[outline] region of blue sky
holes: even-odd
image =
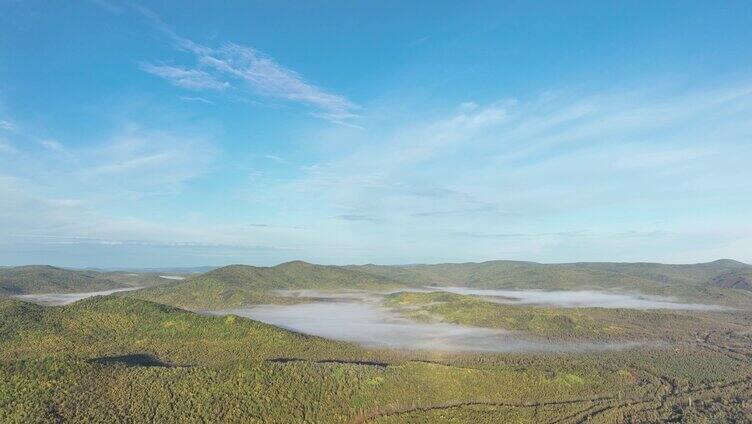
[[[752,263],[752,4],[745,2],[295,2],[277,1],[216,3],[87,1],[58,3],[0,0],[0,265],[43,263],[66,266],[135,267],[218,265],[232,263],[266,265],[294,259],[325,263],[400,263],[489,260],[698,262],[728,257]]]

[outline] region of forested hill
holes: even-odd
[[[552,289],[608,288],[641,290],[651,293],[658,293],[671,288],[678,289],[714,287],[727,287],[726,280],[719,280],[719,276],[736,274],[749,275],[752,271],[752,266],[732,260],[720,260],[706,263],[680,265],[653,263],[625,263],[591,262],[556,264],[547,264],[518,261],[492,261],[477,263],[453,263],[430,265],[405,265],[401,266],[365,265],[347,267],[351,269],[389,278],[405,283],[449,286],[453,285],[492,288],[529,288]],[[740,283],[739,288],[746,287]]]
[[[272,300],[280,301],[272,291],[279,290],[310,289],[315,290],[389,290],[403,287],[407,284],[390,278],[344,267],[319,265],[298,261],[293,261],[270,267],[258,267],[243,265],[230,265],[184,280],[160,286],[128,293],[128,296],[191,309],[205,309],[234,307],[256,303],[264,303]]]
[[[397,285],[393,279],[343,267],[313,264],[301,261],[293,261],[270,267],[256,267],[244,265],[232,265],[213,270],[198,278],[210,278],[233,284],[248,284],[258,288],[271,289],[311,289],[334,288],[349,288],[356,289],[383,288],[392,285]]]
[[[123,288],[128,286],[111,278],[107,275],[92,271],[82,271],[66,269],[43,265],[33,265],[5,268],[0,268],[0,296],[45,293],[69,293],[99,291]]]
[[[562,264],[547,264],[517,261],[492,261],[488,262],[390,266],[377,265],[341,266],[316,265],[297,260],[270,267],[232,265],[223,267],[179,281],[165,280],[149,274],[102,273],[90,270],[74,270],[45,266],[29,266],[0,268],[0,296],[42,293],[69,293],[107,290],[138,286],[151,287],[129,294],[134,297],[192,309],[205,309],[232,307],[280,300],[273,292],[277,290],[311,289],[318,290],[390,290],[407,287],[419,287],[431,285],[554,290],[591,289],[633,290],[653,294],[698,298],[727,289],[752,290],[752,266],[731,259],[698,264],[678,265],[654,263],[609,263],[589,262]]]
[[[158,304],[120,297],[109,296],[86,299],[63,307],[47,307],[0,298],[0,423],[120,422],[139,423],[230,422],[257,423],[433,423],[437,422],[482,423],[516,422],[559,423],[596,422],[610,424],[629,422],[748,422],[752,368],[749,362],[749,336],[723,331],[709,333],[697,343],[645,350],[603,351],[596,354],[563,355],[549,354],[451,354],[370,350],[350,344],[299,334],[236,316],[205,316]],[[690,397],[695,406],[686,405]]]
[[[133,297],[191,309],[217,309],[262,303],[283,303],[291,300],[281,298],[273,291],[303,289],[326,290],[373,290],[382,291],[408,287],[419,287],[431,285],[557,290],[594,289],[634,290],[649,294],[667,295],[688,298],[727,297],[717,291],[722,288],[745,289],[744,273],[752,271],[752,266],[729,260],[721,260],[707,263],[687,265],[671,265],[655,263],[590,263],[548,264],[514,261],[494,261],[477,263],[389,266],[378,265],[344,266],[317,265],[299,261],[288,262],[272,267],[259,267],[244,265],[230,265],[179,281],[126,294]],[[738,273],[740,277],[730,282]]]
[[[66,306],[52,308],[12,299],[0,299],[0,357],[0,361],[14,360],[19,357],[42,358],[73,356],[94,357],[120,351],[126,346],[137,346],[173,364],[202,364],[253,358],[260,359],[290,353],[304,358],[307,350],[334,352],[352,349],[348,344],[302,335],[259,322],[235,317],[213,317],[196,314],[165,305],[122,297],[98,296],[85,299]],[[53,334],[56,343],[43,343]]]

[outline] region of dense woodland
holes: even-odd
[[[275,291],[297,289],[391,291],[435,285],[489,288],[540,289],[551,290],[596,289],[640,292],[647,294],[671,296],[686,300],[742,306],[752,303],[751,278],[752,266],[729,259],[690,265],[671,265],[652,263],[593,263],[547,264],[512,261],[495,261],[476,263],[394,266],[363,265],[359,266],[325,266],[298,261],[288,262],[272,267],[258,267],[243,265],[232,265],[193,275],[179,281],[164,279],[153,273],[103,273],[90,270],[80,271],[43,266],[0,268],[0,296],[36,293],[72,293],[138,286],[147,288],[126,295],[189,309],[218,309],[264,303],[285,303],[291,301],[278,295]]]
[[[98,291],[123,288],[127,286],[116,281],[99,272],[70,270],[47,266],[23,266],[8,268],[0,268],[0,295],[15,295],[39,293],[68,293],[88,291]]]
[[[452,322],[452,323],[517,331],[548,340],[613,342],[624,341],[670,341],[694,340],[697,334],[722,328],[729,331],[744,332],[752,321],[752,312],[745,310],[706,311],[701,313],[695,311],[586,308],[570,308],[501,304],[476,297],[443,292],[418,293],[410,292],[400,292],[387,296],[385,304],[397,309],[405,315],[419,320]]]
[[[242,265],[233,265],[224,267],[177,282],[131,293],[129,296],[190,309],[221,309],[252,304],[273,303],[289,303],[291,299],[275,294],[276,290],[307,289],[337,290],[339,289],[380,291],[405,287],[405,284],[389,278],[343,267],[315,265],[300,261],[292,261],[273,267],[257,267]]]
[[[43,265],[33,265],[29,266],[9,267],[0,267],[0,297],[4,297],[30,294],[59,293],[67,294],[72,293],[102,291],[135,287],[148,287],[167,283],[172,280],[165,279],[154,273],[103,272],[92,270],[75,270]]]

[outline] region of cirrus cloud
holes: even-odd
[[[200,70],[192,69],[186,69],[179,67],[163,65],[159,66],[148,63],[143,63],[139,66],[144,71],[164,79],[178,87],[196,91],[205,90],[223,90],[229,87],[229,83],[217,79],[208,73]]]
[[[343,96],[331,93],[306,80],[301,74],[278,63],[270,56],[252,47],[229,42],[215,48],[200,44],[181,36],[161,20],[157,14],[143,6],[133,5],[134,9],[149,20],[155,28],[165,35],[179,50],[193,54],[196,63],[192,67],[157,66],[147,63],[141,64],[141,69],[170,81],[173,85],[192,90],[221,90],[232,87],[248,94],[297,103],[310,107],[312,115],[335,123],[351,125],[346,122],[358,116],[355,112],[361,107]],[[232,78],[233,84],[222,80]]]

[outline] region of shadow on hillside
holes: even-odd
[[[161,360],[155,356],[148,354],[128,354],[126,355],[110,356],[95,358],[88,361],[95,364],[111,365],[140,366],[143,367],[167,367],[172,368],[174,365]]]

